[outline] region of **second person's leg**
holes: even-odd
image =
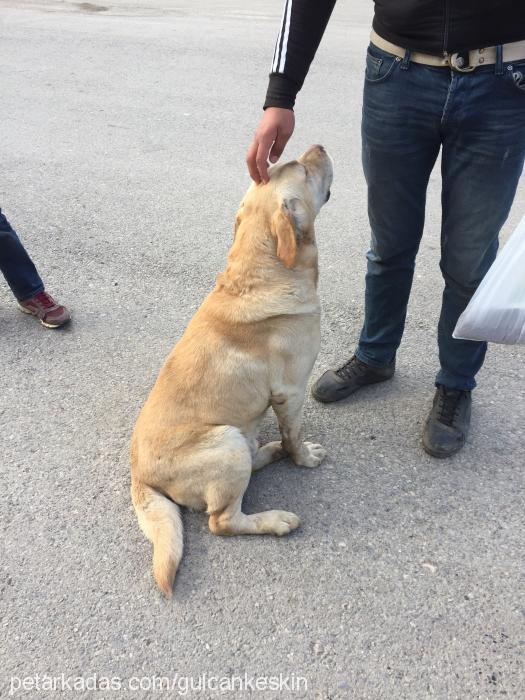
[[[27,314],[37,317],[46,328],[57,328],[62,326],[70,320],[70,313],[64,306],[60,305],[45,291],[43,282],[35,266],[17,235],[0,208],[0,269],[18,302],[20,310]]]
[[[14,295],[19,301],[32,297],[44,290],[44,285],[32,261],[14,230],[0,209],[0,268]]]

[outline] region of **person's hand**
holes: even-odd
[[[273,107],[269,107],[265,110],[247,154],[246,159],[250,175],[257,184],[268,182],[268,158],[272,164],[277,162],[294,130],[295,122],[295,116],[293,110]]]

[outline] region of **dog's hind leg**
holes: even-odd
[[[215,451],[220,460],[214,464],[213,477],[208,484],[206,490],[207,511],[209,515],[209,528],[215,534],[225,535],[248,534],[274,534],[279,536],[287,534],[299,525],[299,518],[293,513],[275,510],[248,515],[242,512],[241,507],[243,495],[248,485],[252,470],[252,456],[250,448],[254,446],[253,440],[248,441],[237,429],[229,427],[224,437],[221,449]],[[256,452],[256,456],[262,451],[258,468],[273,460],[276,454],[283,454],[279,443],[271,443]]]
[[[210,530],[215,534],[222,535],[253,534],[257,535],[266,534],[273,534],[279,536],[286,535],[299,526],[300,522],[298,516],[291,512],[276,510],[266,511],[254,514],[248,515],[241,511],[242,496],[221,512],[210,514],[209,523]]]

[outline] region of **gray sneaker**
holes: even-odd
[[[364,386],[388,380],[395,374],[395,361],[387,367],[381,368],[374,368],[361,361],[354,355],[350,360],[337,370],[327,370],[312,387],[312,395],[318,401],[325,403],[334,402],[346,398]]]
[[[458,452],[464,446],[469,427],[471,414],[471,392],[467,391],[450,389],[442,385],[438,385],[434,398],[432,409],[427,419],[423,434],[423,445],[426,452],[434,457],[441,458],[450,456]]]

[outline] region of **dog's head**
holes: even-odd
[[[271,244],[276,257],[289,269],[308,259],[308,248],[315,244],[314,231],[314,221],[324,203],[329,199],[333,173],[332,161],[323,146],[313,145],[297,160],[274,166],[270,169],[270,181],[264,185],[252,185],[244,198],[236,218],[236,232],[245,221],[249,226],[255,216],[266,221],[265,229],[271,233],[270,238],[266,242]]]

